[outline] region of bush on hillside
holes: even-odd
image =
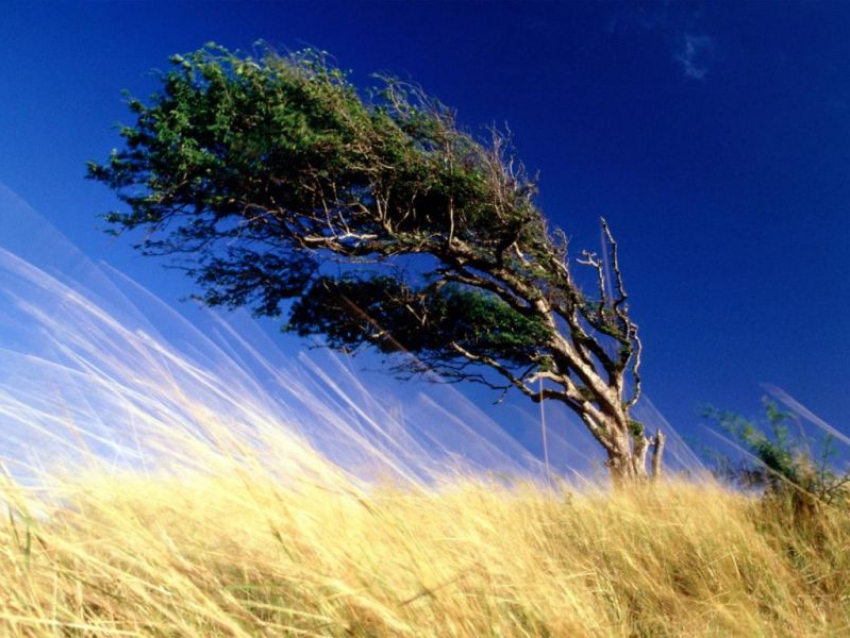
[[[712,420],[730,435],[741,448],[747,457],[737,462],[730,457],[720,454],[714,454],[716,474],[743,487],[763,489],[765,498],[790,505],[796,514],[813,513],[822,505],[850,506],[850,471],[839,471],[836,467],[835,438],[830,434],[816,442],[805,434],[796,415],[780,409],[776,403],[765,397],[763,401],[765,416],[759,421],[750,420],[737,413],[708,406],[701,409],[701,415]],[[792,425],[797,425],[796,433],[792,434]]]

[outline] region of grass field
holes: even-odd
[[[668,483],[656,489],[614,494],[594,489],[552,491],[529,484],[511,486],[455,477],[429,489],[356,488],[334,473],[285,485],[257,467],[235,462],[210,474],[93,474],[55,483],[52,495],[61,494],[61,505],[45,506],[43,497],[8,486],[6,498],[15,503],[0,530],[0,636],[606,636],[809,636],[850,634],[850,524],[845,514],[829,508],[814,518],[794,521],[790,512],[711,484]]]
[[[213,324],[231,340],[223,346],[123,279],[119,308],[135,298],[137,306],[164,317],[182,352],[157,338],[131,305],[126,315],[108,313],[80,290],[0,250],[5,326],[11,344],[0,360],[0,467],[0,636],[600,636],[850,636],[850,524],[846,511],[826,507],[802,519],[780,506],[704,481],[669,480],[656,488],[614,493],[592,485],[550,485],[452,471],[391,417],[353,374],[345,387],[335,387],[347,366],[330,373],[314,368],[311,382],[267,361],[268,341],[252,348],[243,331]],[[452,428],[473,425],[466,449],[497,444],[493,431],[434,412]],[[331,462],[301,435],[318,431],[336,461]],[[246,360],[267,379],[261,384],[243,366]],[[421,415],[437,440],[438,418]]]

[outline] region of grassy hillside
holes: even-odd
[[[476,467],[465,455],[487,444],[508,459],[488,422],[475,423],[453,395],[443,395],[456,420],[437,411],[395,416],[342,360],[300,372],[270,360],[268,338],[251,341],[251,332],[217,322],[205,333],[123,279],[118,309],[133,301],[154,316],[163,316],[180,349],[160,340],[141,312],[109,313],[92,300],[98,297],[0,251],[0,293],[9,339],[21,352],[4,351],[0,366],[0,504],[0,579],[0,636],[519,636],[791,636],[850,635],[850,522],[845,511],[827,507],[796,520],[793,513],[711,484],[666,483],[653,490],[613,494],[588,486],[577,489],[471,478],[443,467]],[[407,430],[412,420],[429,440]],[[379,473],[386,482],[365,481]]]
[[[114,635],[201,636],[775,636],[846,635],[850,628],[850,524],[846,515],[830,508],[814,519],[794,521],[790,513],[713,485],[666,484],[657,490],[615,495],[593,490],[555,494],[529,484],[511,487],[456,477],[431,490],[356,489],[340,479],[274,482],[257,467],[236,463],[216,468],[216,475],[91,475],[59,483],[62,503],[57,510],[35,514],[36,496],[8,487],[15,513],[0,526],[0,636],[110,636]]]

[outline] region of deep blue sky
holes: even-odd
[[[85,161],[104,158],[119,143],[113,124],[131,121],[119,91],[145,96],[156,87],[150,69],[165,68],[170,54],[193,50],[210,40],[243,51],[261,38],[284,50],[312,46],[330,51],[358,84],[367,84],[372,71],[386,71],[415,80],[458,110],[460,120],[469,127],[509,122],[520,157],[533,172],[539,170],[542,210],[571,236],[575,247],[599,248],[598,216],[605,214],[617,236],[633,313],[643,330],[645,389],[679,430],[691,429],[699,401],[749,412],[757,412],[762,382],[776,383],[831,423],[845,429],[850,408],[847,373],[850,358],[850,49],[850,3],[549,3],[171,2],[4,2],[0,22],[0,180],[40,211],[92,257],[107,260],[172,302],[191,291],[190,282],[132,254],[125,242],[100,235],[94,215],[116,205],[105,187],[83,180]]]

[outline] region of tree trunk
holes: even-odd
[[[655,481],[661,476],[662,458],[666,438],[660,429],[652,438],[646,437],[642,430],[638,432],[633,432],[625,416],[617,421],[612,420],[608,429],[611,434],[606,447],[608,455],[607,466],[615,488],[620,488],[649,481]],[[651,473],[647,471],[647,453],[652,449]]]

